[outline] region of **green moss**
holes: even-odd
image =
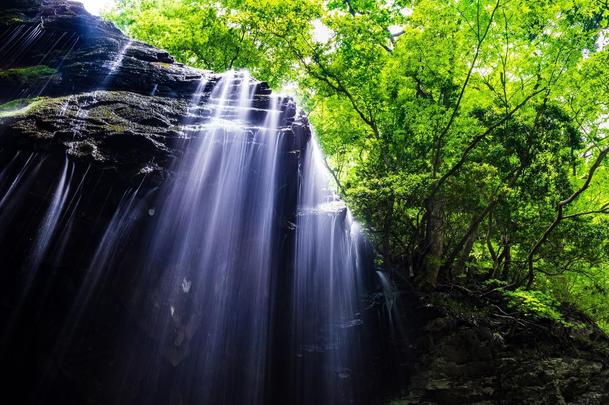
[[[22,17],[14,15],[7,15],[9,16],[0,17],[0,25],[7,26],[21,24],[25,21]]]
[[[107,127],[109,131],[117,133],[122,132],[124,132],[130,129],[130,128],[128,125],[124,124],[108,124]]]
[[[29,82],[48,78],[53,75],[57,72],[57,70],[46,65],[35,65],[37,66],[32,66],[8,69],[6,70],[0,71],[0,79],[16,81],[23,82]]]
[[[153,65],[163,68],[167,69],[173,66],[172,64],[164,62],[152,62]]]
[[[28,105],[30,100],[26,99],[17,99],[0,105],[0,112],[3,112],[15,110],[22,108]]]
[[[0,105],[0,118],[3,118],[20,115],[26,113],[30,111],[34,108],[42,105],[47,99],[46,97],[35,97],[37,98],[25,99],[17,99]]]

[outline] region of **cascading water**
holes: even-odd
[[[102,382],[98,397],[111,403],[182,404],[345,404],[370,403],[363,371],[368,365],[363,342],[367,338],[364,299],[373,272],[368,245],[346,207],[332,191],[316,140],[298,139],[289,129],[294,103],[288,98],[256,94],[258,84],[245,72],[230,72],[222,76],[204,76],[192,97],[186,119],[181,123],[183,152],[173,165],[172,177],[157,186],[146,186],[145,175],[138,186],[126,187],[119,201],[112,201],[97,186],[90,169],[65,158],[63,166],[52,169],[60,175],[48,181],[51,196],[40,210],[36,235],[26,246],[27,260],[13,259],[25,271],[18,284],[23,297],[36,296],[26,305],[25,314],[43,314],[39,308],[52,297],[60,270],[40,275],[33,267],[60,266],[68,255],[85,269],[63,304],[62,322],[54,327],[54,345],[40,375],[36,376],[35,398],[39,402],[59,396],[56,371],[82,361],[95,363],[93,372]],[[44,157],[18,152],[1,172],[2,204],[20,210],[15,195],[25,199],[29,180],[44,164]],[[112,214],[106,222],[87,213],[92,232],[83,258],[71,250],[80,218],[93,204],[81,194],[87,188],[108,200],[101,209]],[[91,350],[88,343],[96,333],[104,333],[112,360],[105,363],[82,359]],[[20,309],[7,317],[26,330],[27,318]],[[5,229],[11,222],[5,219],[0,224]],[[128,44],[118,56],[122,62]]]
[[[278,194],[276,172],[282,158],[277,156],[282,140],[277,131],[281,98],[273,98],[261,127],[253,127],[247,116],[251,106],[254,85],[246,74],[230,72],[223,76],[210,93],[204,107],[214,109],[208,122],[194,122],[187,125],[193,136],[189,150],[180,163],[178,178],[159,194],[168,198],[155,205],[151,237],[141,249],[145,255],[140,263],[136,263],[138,292],[130,302],[133,313],[144,314],[142,327],[156,335],[160,349],[153,355],[134,352],[138,366],[128,371],[126,378],[141,378],[157,385],[159,364],[167,360],[184,374],[180,387],[162,387],[163,394],[151,389],[152,398],[167,394],[169,402],[181,400],[185,392],[211,403],[262,403],[268,354],[267,342],[269,338],[272,272],[277,266],[273,248],[279,246],[276,199]],[[200,95],[195,95],[191,108],[193,116],[198,113]],[[186,381],[195,377],[190,387]]]
[[[295,381],[302,403],[356,403],[362,387],[355,384],[355,375],[362,366],[362,338],[360,327],[363,323],[361,302],[365,290],[361,272],[366,263],[360,252],[362,240],[361,231],[344,204],[330,188],[330,180],[317,143],[313,139],[306,151],[299,197],[299,209],[297,221],[295,263],[295,271],[292,293],[294,298],[292,313],[295,356],[298,360]]]

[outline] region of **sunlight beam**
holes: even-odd
[[[81,2],[84,6],[86,10],[90,13],[94,15],[100,15],[101,12],[106,10],[110,8],[115,2],[115,0],[81,0]]]

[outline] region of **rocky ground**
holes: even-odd
[[[420,304],[405,310],[409,314],[405,320],[409,328],[409,348],[408,383],[400,400],[391,401],[391,405],[435,404],[609,404],[609,338],[588,319],[573,309],[563,308],[565,323],[579,325],[574,327],[547,320],[532,318],[510,308],[505,298],[498,292],[487,294],[474,292],[466,289],[445,287],[443,291],[423,295],[411,293],[403,297]]]

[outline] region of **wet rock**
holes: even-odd
[[[192,348],[203,319],[188,283],[176,279],[184,294],[170,302],[161,298],[166,292],[161,289],[134,304],[133,287],[140,248],[136,237],[126,240],[121,237],[150,232],[151,221],[164,213],[159,194],[165,181],[176,175],[177,162],[197,150],[189,146],[206,132],[200,130],[217,112],[210,92],[222,76],[177,64],[167,52],[127,38],[111,24],[89,15],[79,3],[61,0],[48,0],[41,3],[9,0],[13,8],[0,10],[0,125],[0,186],[4,193],[22,172],[25,180],[0,212],[0,219],[6,219],[0,235],[1,268],[11,270],[0,272],[0,319],[5,323],[18,308],[32,241],[63,176],[69,186],[64,210],[33,282],[33,292],[23,306],[23,324],[17,325],[1,355],[4,371],[11,376],[4,384],[12,388],[3,394],[3,403],[38,403],[34,386],[54,380],[45,390],[49,403],[103,404],[113,402],[102,394],[101,386],[128,403],[182,403],[159,397],[153,401],[138,400],[137,395],[148,395],[137,380],[130,384],[116,380],[116,367],[127,355],[117,341],[131,338],[151,351],[160,352],[159,373],[170,374],[193,363]],[[302,152],[312,134],[305,118],[288,97],[273,105],[268,84],[252,80],[255,96],[250,109],[244,115],[244,136],[252,137],[272,105],[281,111],[278,118],[283,139],[277,156],[282,162],[276,181],[279,186],[277,215],[281,224],[277,262],[288,263],[292,253],[299,172],[302,167]],[[120,239],[108,254],[121,258],[120,270],[108,265],[102,274],[91,274],[90,268],[108,237]],[[62,326],[67,318],[82,308],[73,304],[84,295],[96,303],[80,317],[82,329],[68,340]],[[218,118],[234,118],[238,88],[229,90],[227,108]],[[161,337],[151,326],[159,316],[167,318],[168,332]],[[354,379],[352,370],[338,370],[340,379]],[[90,278],[101,280],[94,288]],[[288,341],[281,336],[277,332],[277,342]],[[277,371],[285,366],[277,359]]]
[[[50,0],[38,5],[25,1],[15,1],[15,8],[6,11],[0,19],[0,37],[10,41],[0,51],[0,107],[0,140],[17,149],[63,152],[76,159],[91,162],[101,169],[117,170],[127,181],[136,182],[139,176],[145,175],[151,184],[156,184],[171,175],[170,164],[181,156],[190,139],[199,132],[193,121],[200,125],[213,115],[213,100],[209,100],[210,93],[220,76],[177,63],[167,52],[128,38],[111,24],[89,14],[80,3],[61,0]],[[291,140],[290,149],[297,150],[305,146],[311,133],[304,117],[297,114],[296,105],[291,99],[283,99],[278,107],[282,112],[279,125]],[[254,100],[246,118],[254,125],[263,121],[271,104],[270,89],[266,82],[254,82]],[[200,105],[189,105],[196,90],[202,91]],[[237,103],[238,94],[229,93],[229,105]],[[222,118],[231,118],[238,112],[228,109]],[[18,47],[27,39],[27,53]],[[202,80],[207,84],[200,89]]]
[[[18,148],[42,151],[56,151],[63,150],[76,159],[97,162],[101,165],[117,165],[125,176],[133,176],[145,168],[149,168],[146,172],[162,178],[168,174],[163,172],[163,168],[167,167],[176,150],[172,150],[173,139],[185,136],[180,129],[180,125],[186,114],[187,104],[184,100],[139,95],[134,93],[110,91],[99,91],[92,93],[85,93],[64,97],[43,98],[35,102],[33,106],[16,110],[0,119],[1,137],[3,144],[13,145]],[[155,169],[150,169],[153,161]]]
[[[44,1],[42,6],[25,1],[13,0],[16,8],[7,10],[0,18],[0,37],[9,42],[0,49],[0,68],[17,70],[41,65],[54,73],[16,80],[14,76],[0,75],[0,104],[19,98],[45,95],[53,97],[97,90],[115,91],[120,90],[149,95],[190,98],[204,76],[208,80],[207,92],[217,82],[218,76],[177,63],[167,52],[125,37],[113,24],[92,16],[77,2],[58,0]],[[255,88],[256,99],[254,108],[268,108],[271,90],[266,82],[258,82]],[[293,117],[295,111],[290,111],[286,116]],[[27,43],[27,53],[22,47]]]
[[[475,306],[465,298],[454,292],[450,297],[450,307],[430,303],[423,305],[435,310],[420,312],[419,326],[413,334],[413,362],[409,365],[410,379],[404,397],[390,403],[394,405],[419,404],[592,404],[599,405],[609,403],[609,339],[597,331],[593,335],[575,339],[531,322],[523,323],[515,318],[496,316],[482,304]],[[447,299],[447,295],[433,294],[422,301],[435,302]]]

